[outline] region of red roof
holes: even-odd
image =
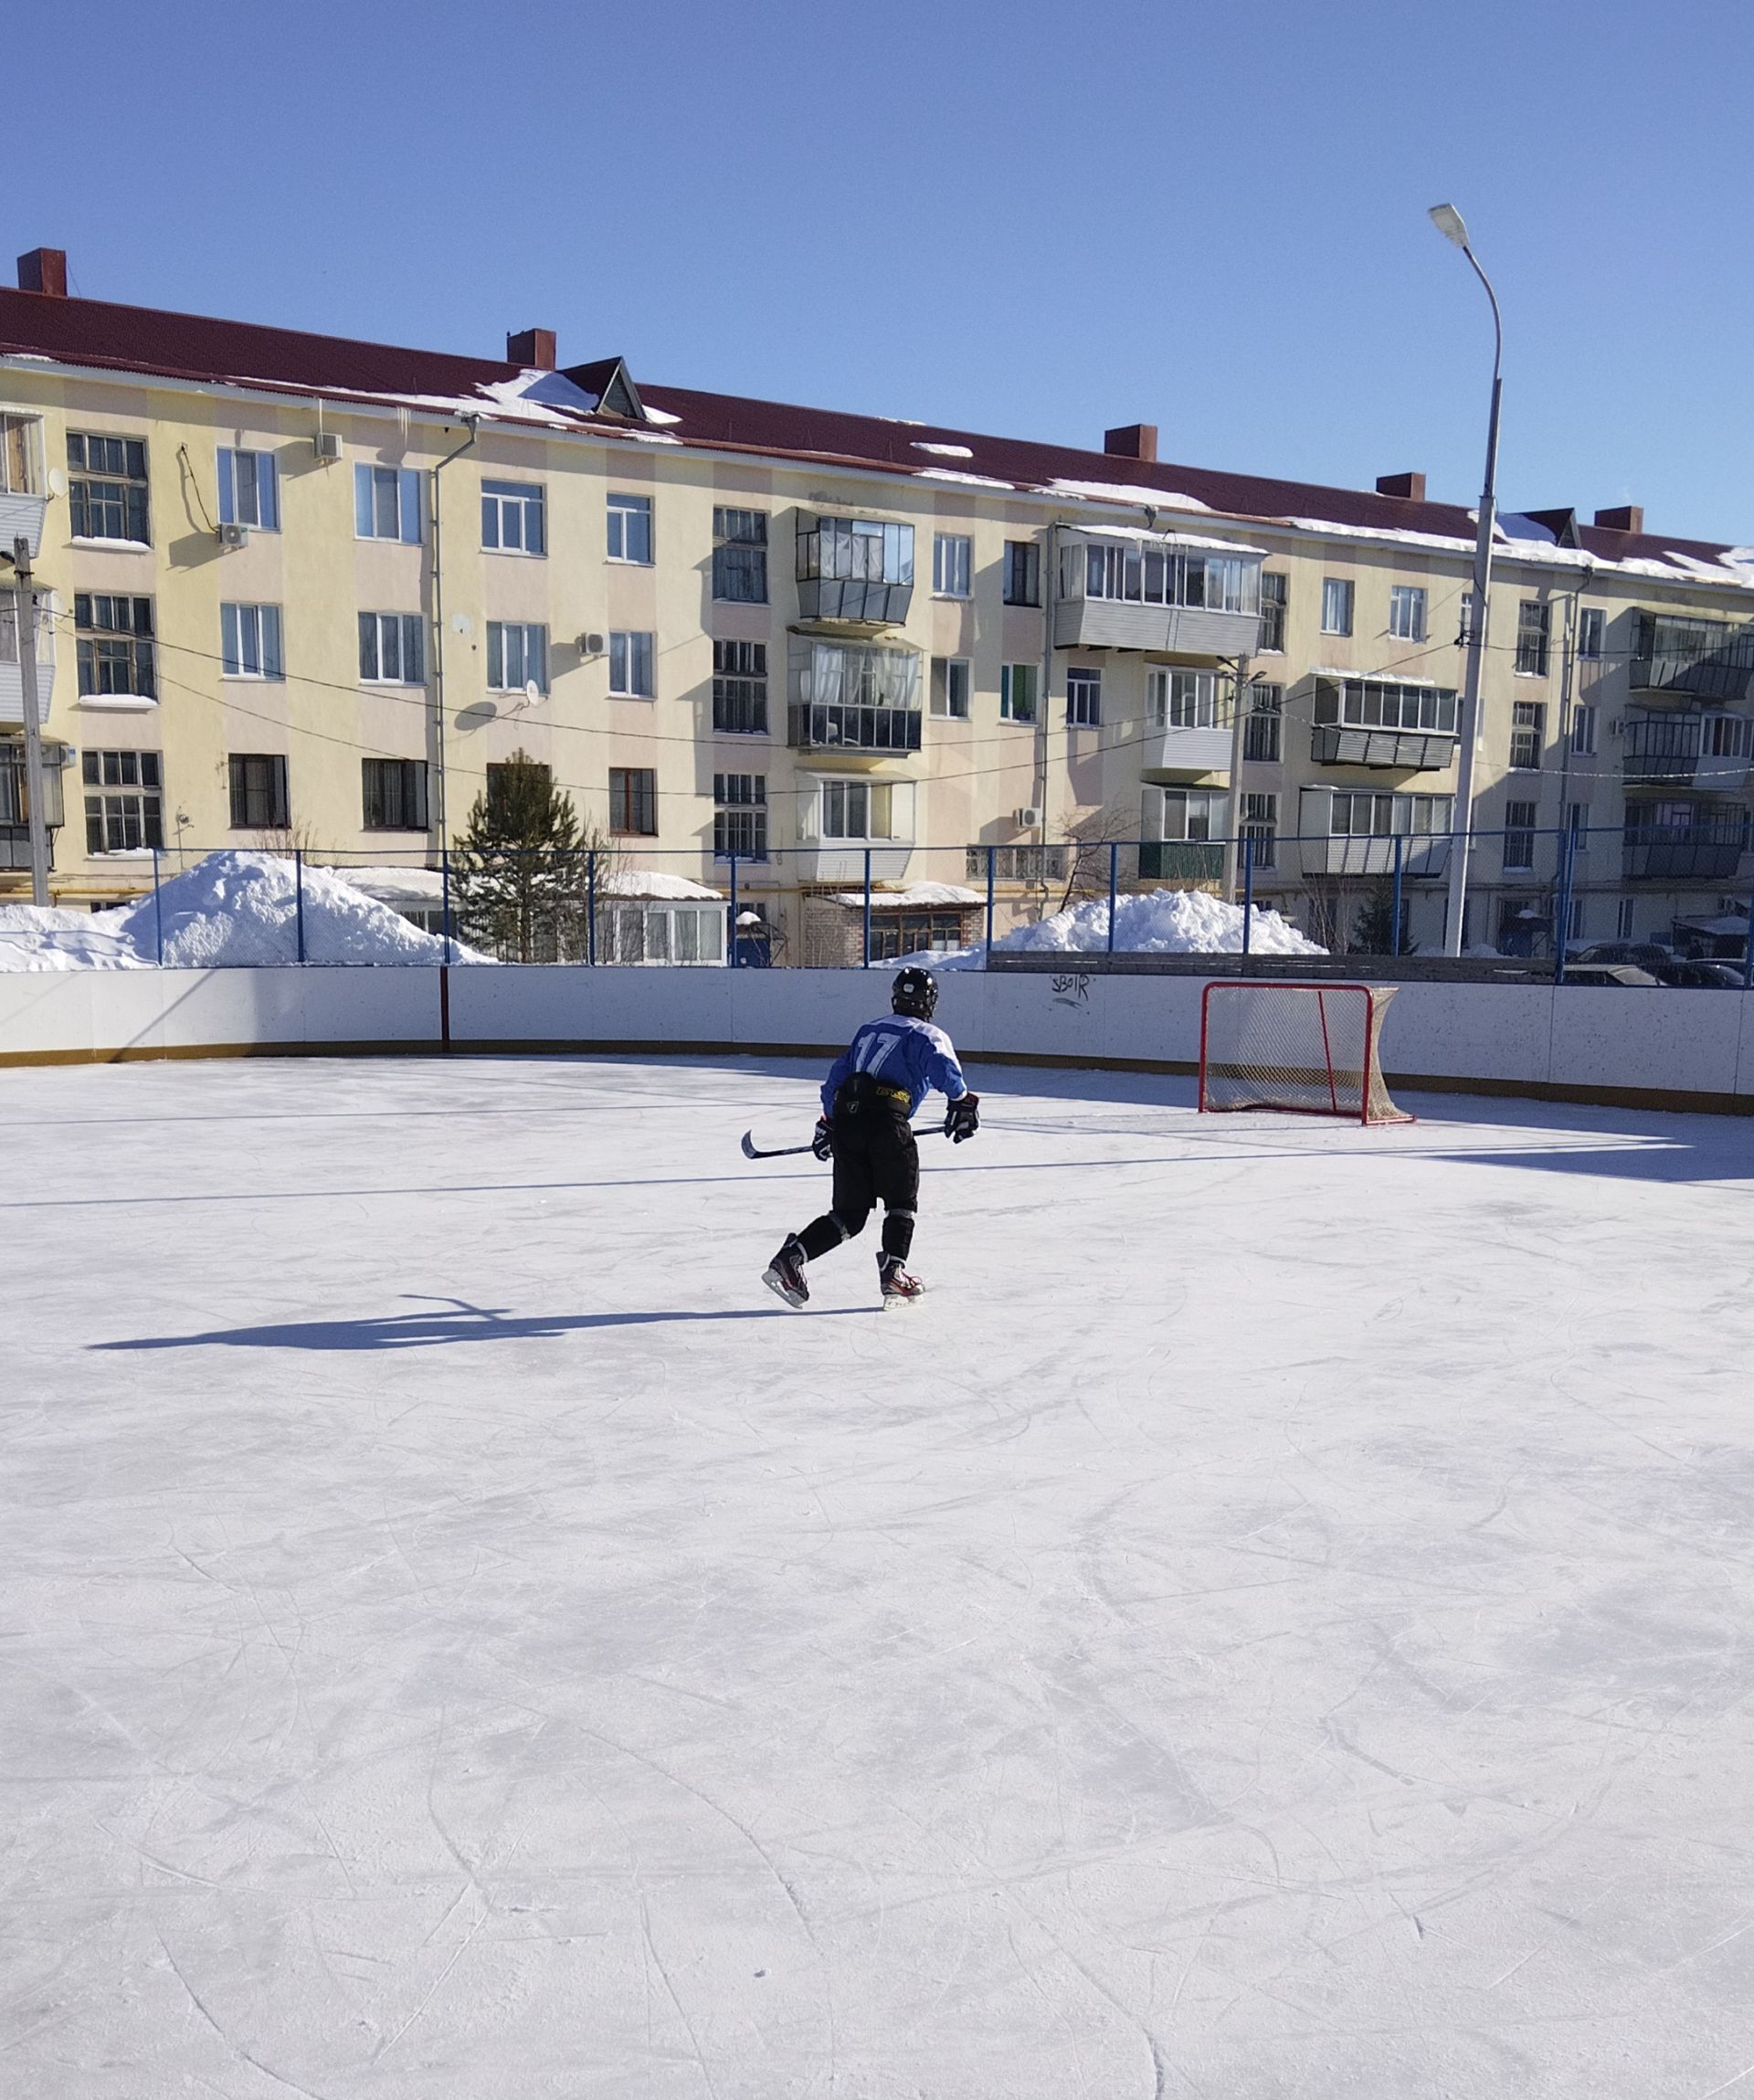
[[[665,418],[659,427],[684,444],[859,465],[898,473],[967,474],[1036,491],[1062,480],[1136,489],[1140,506],[1152,503],[1152,491],[1178,493],[1219,515],[1246,519],[1305,519],[1369,531],[1410,531],[1472,541],[1474,520],[1463,507],[1178,465],[857,415],[640,384],[639,399]],[[517,364],[209,318],[0,288],[0,355],[23,354],[130,373],[315,394],[481,399],[484,415],[505,412],[504,399],[485,394],[520,377]],[[1581,546],[1607,559],[1662,558],[1675,551],[1710,564],[1721,551],[1719,544],[1582,526]],[[614,361],[597,361],[565,373],[593,400]],[[569,413],[581,427],[618,427],[582,408]],[[1164,504],[1166,525],[1199,516]],[[921,448],[956,447],[965,458]]]

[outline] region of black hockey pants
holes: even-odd
[[[910,1251],[914,1227],[919,1176],[917,1146],[908,1121],[906,1096],[851,1082],[837,1098],[832,1123],[832,1209],[808,1225],[798,1238],[808,1258],[813,1260],[861,1231],[877,1200],[886,1207],[882,1237],[882,1252],[904,1261]]]

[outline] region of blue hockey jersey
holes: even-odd
[[[925,1095],[935,1088],[954,1102],[968,1092],[951,1039],[936,1026],[911,1016],[891,1015],[863,1025],[831,1068],[822,1089],[823,1113],[831,1116],[835,1096],[841,1083],[855,1071],[868,1074],[875,1083],[905,1089],[909,1096],[909,1116],[916,1113]]]

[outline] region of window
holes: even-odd
[[[1002,721],[1033,724],[1037,715],[1038,667],[1032,663],[1003,664],[1001,670],[999,714]]]
[[[1617,906],[1616,923],[1616,937],[1622,940],[1629,940],[1633,936],[1634,905],[1633,900],[1622,900]]]
[[[484,480],[481,485],[482,543],[483,550],[514,552],[534,556],[545,555],[545,491],[541,486]]]
[[[654,636],[648,632],[611,632],[609,638],[609,690],[612,695],[645,698],[655,698],[654,668]]]
[[[1063,882],[1068,876],[1072,849],[1062,847],[1031,845],[983,848],[970,845],[965,851],[966,878],[971,881],[985,879],[990,862],[995,880],[1041,882]]]
[[[161,755],[154,752],[87,750],[81,755],[88,854],[133,850],[163,846]]]
[[[234,678],[278,680],[283,676],[280,609],[278,606],[221,605],[223,675]]]
[[[419,544],[422,538],[420,488],[420,473],[416,470],[355,464],[355,529],[357,537]]]
[[[935,534],[934,552],[934,593],[938,596],[967,598],[971,593],[972,540],[968,535]]]
[[[893,837],[893,791],[891,784],[849,780],[825,780],[822,785],[822,833],[825,838],[843,839],[884,839]]]
[[[1250,709],[1244,723],[1244,760],[1256,763],[1276,764],[1281,762],[1284,685],[1255,680],[1250,686]]]
[[[81,696],[117,695],[156,699],[153,599],[143,597],[79,593],[74,598],[78,664],[78,688]]]
[[[1003,603],[1012,605],[1033,607],[1040,605],[1040,546],[1036,541],[1005,542],[1003,577]]]
[[[656,771],[644,768],[611,768],[609,774],[609,828],[613,835],[656,836],[658,829],[656,808]]]
[[[926,952],[946,953],[962,948],[967,936],[965,913],[952,909],[936,911],[884,911],[873,914],[870,947],[872,962],[890,961]]]
[[[1406,586],[1395,586],[1390,588],[1389,606],[1389,634],[1395,638],[1421,642],[1426,638],[1427,593],[1423,587]]]
[[[649,497],[612,492],[608,496],[608,555],[610,560],[643,565],[652,562],[652,502]]]
[[[266,451],[220,448],[217,453],[217,489],[220,522],[234,523],[262,531],[280,531],[280,520],[277,465],[273,455]]]
[[[1509,760],[1510,769],[1533,770],[1541,766],[1544,743],[1545,703],[1516,701],[1513,704],[1513,717]]]
[[[930,669],[930,713],[935,717],[967,721],[969,717],[970,665],[968,660],[955,658],[933,658]]]
[[[1161,790],[1161,839],[1166,841],[1205,841],[1225,838],[1227,828],[1228,793],[1223,789],[1168,787]]]
[[[1592,755],[1596,753],[1598,730],[1597,709],[1593,704],[1580,703],[1573,708],[1571,735],[1571,749],[1575,755]]]
[[[364,681],[419,685],[424,683],[423,621],[420,616],[388,613],[363,613],[358,616],[360,679]]]
[[[1147,703],[1151,721],[1157,728],[1207,729],[1229,727],[1233,718],[1232,698],[1228,690],[1220,693],[1216,674],[1209,671],[1179,670],[1154,670],[1147,673]]]
[[[1539,601],[1522,601],[1519,609],[1515,669],[1519,675],[1546,676],[1548,669],[1550,606]]]
[[[228,757],[230,822],[233,829],[280,829],[290,824],[287,759],[281,755],[233,755]]]
[[[1283,653],[1285,646],[1285,626],[1288,603],[1288,575],[1263,571],[1260,579],[1260,612],[1261,623],[1258,648],[1262,653]]]
[[[1460,620],[1455,646],[1464,648],[1468,645],[1474,618],[1474,595],[1471,589],[1463,593],[1460,604]]]
[[[1535,828],[1538,807],[1533,801],[1516,800],[1506,803],[1503,841],[1503,866],[1506,871],[1531,871],[1534,865]]]
[[[1321,630],[1326,635],[1350,636],[1353,630],[1354,585],[1351,579],[1327,577],[1323,580]]]
[[[488,648],[488,687],[493,691],[520,691],[533,684],[544,694],[548,691],[547,630],[544,625],[489,622],[487,628]]]
[[[367,758],[362,761],[363,799],[363,826],[365,829],[423,832],[428,828],[427,764],[417,760]]]
[[[1457,696],[1454,691],[1420,681],[1370,679],[1329,680],[1317,677],[1310,719],[1317,726],[1400,730],[1450,735],[1456,733]]]
[[[713,597],[721,602],[764,604],[768,602],[767,556],[768,516],[762,511],[715,506],[713,513]]]
[[[68,437],[70,521],[73,537],[150,543],[146,454],[143,441],[99,435],[69,433]]]
[[[1331,837],[1426,837],[1450,834],[1453,818],[1453,796],[1361,791],[1336,791],[1331,799],[1329,820]]]
[[[39,492],[37,470],[37,435],[40,427],[38,418],[10,413],[0,414],[0,494],[35,494]]]
[[[1252,842],[1251,860],[1253,871],[1272,870],[1276,867],[1277,795],[1273,793],[1248,793],[1242,797],[1242,818],[1240,835],[1243,840]]]
[[[726,914],[724,905],[638,902],[598,905],[598,958],[616,965],[670,964],[718,964],[724,960]]]
[[[738,857],[765,861],[767,855],[766,776],[756,774],[714,774],[713,852],[716,858]]]
[[[1585,937],[1585,899],[1580,896],[1574,896],[1569,902],[1567,935],[1569,940],[1580,941]]]
[[[1072,669],[1067,673],[1067,723],[1075,726],[1098,726],[1101,720],[1101,671],[1090,669]]]
[[[1605,636],[1605,611],[1599,607],[1585,607],[1579,612],[1578,653],[1580,659],[1587,660],[1600,660],[1604,654]]]
[[[764,643],[714,640],[713,647],[713,716],[714,732],[743,734],[767,733],[767,649]]]
[[[1568,805],[1566,828],[1569,843],[1574,858],[1588,852],[1590,812],[1589,804],[1581,802],[1574,802]]]
[[[1256,561],[1243,557],[1187,552],[1151,543],[1106,543],[1068,542],[1062,549],[1062,591],[1063,596],[1258,614],[1260,573]]]

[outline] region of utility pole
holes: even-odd
[[[26,768],[26,787],[33,904],[45,907],[49,904],[48,869],[48,842],[45,816],[44,780],[38,700],[36,637],[36,601],[28,539],[19,535],[13,543],[15,618],[21,677]]]
[[[1245,712],[1251,687],[1251,655],[1243,654],[1235,659],[1235,683],[1230,770],[1230,818],[1224,863],[1223,893],[1227,901],[1233,900],[1238,883],[1241,854],[1242,790],[1242,768],[1245,745]]]

